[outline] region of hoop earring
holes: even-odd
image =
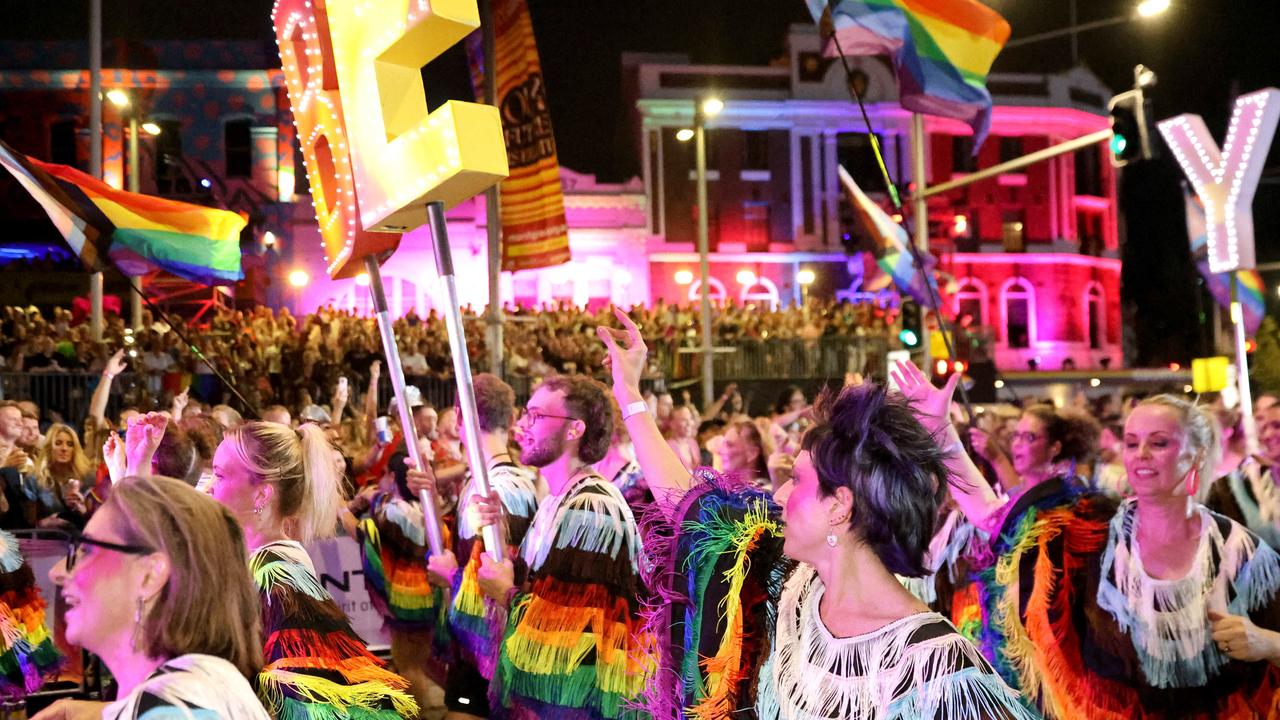
[[[1193,467],[1189,472],[1186,478],[1185,485],[1187,493],[1186,500],[1186,517],[1189,519],[1193,516],[1196,503],[1194,498],[1199,489],[1200,483],[1198,468]]]

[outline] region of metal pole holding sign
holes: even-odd
[[[413,409],[407,405],[404,374],[384,291],[377,257],[370,255],[364,259],[370,282],[370,289],[387,363],[388,373],[391,379],[401,427],[408,454],[417,469],[421,470],[427,468],[418,446],[416,428],[413,418]],[[435,495],[424,490],[420,494],[428,547],[432,555],[441,555],[445,549],[438,514],[438,508]]]
[[[1253,414],[1253,406],[1249,381],[1249,369],[1245,327],[1242,306],[1239,300],[1239,280],[1237,272],[1233,272],[1229,275],[1231,279],[1231,293],[1230,314],[1234,329],[1234,338],[1236,355],[1237,377],[1242,425],[1245,436],[1247,456],[1257,452],[1258,448],[1257,428]]]
[[[481,450],[480,433],[471,369],[460,308],[445,215],[444,202],[427,202],[428,219],[431,229],[438,275],[444,286],[447,300],[444,315],[452,352],[461,418],[468,441],[466,445],[468,460],[478,494],[488,496],[490,491],[487,470]],[[496,561],[501,562],[505,556],[505,545],[498,525],[489,525],[482,530],[486,552]]]

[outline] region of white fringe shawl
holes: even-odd
[[[833,638],[819,617],[819,604],[825,589],[811,566],[801,564],[785,585],[779,603],[776,637],[770,656],[762,670],[756,702],[760,720],[814,720],[836,718],[876,720],[1002,718],[1029,720],[1038,717],[1019,703],[1017,693],[1006,686],[974,646],[955,631],[910,645],[906,643],[920,627],[947,620],[937,613],[927,612],[905,617],[871,633],[843,639]]]
[[[209,655],[189,654],[169,660],[161,667],[160,672],[137,686],[125,697],[107,706],[102,713],[103,720],[133,720],[139,717],[140,703],[144,694],[153,696],[172,706],[161,713],[164,717],[188,720],[202,720],[215,717],[230,720],[268,720],[269,716],[246,679],[226,660]]]
[[[541,503],[523,543],[521,553],[533,572],[541,568],[553,547],[559,549],[572,548],[584,552],[605,554],[616,560],[625,547],[633,570],[640,573],[642,544],[632,511],[616,487],[597,475],[589,475],[568,487],[560,496],[547,496]],[[600,492],[583,492],[589,486]]]
[[[1215,516],[1202,506],[1197,506],[1203,529],[1191,570],[1180,580],[1156,580],[1145,572],[1136,538],[1136,499],[1124,500],[1111,522],[1109,539],[1103,557],[1097,599],[1099,606],[1111,614],[1130,637],[1147,681],[1156,688],[1204,686],[1230,660],[1212,640],[1208,611],[1212,608],[1243,616],[1272,601],[1280,584],[1280,555],[1233,520],[1228,535],[1224,538]],[[1214,555],[1220,559],[1215,567]]]
[[[535,478],[532,472],[507,465],[499,465],[490,469],[487,475],[491,488],[497,492],[506,512],[521,517],[532,517],[537,509],[537,500]],[[477,535],[469,508],[472,497],[477,496],[477,490],[470,475],[458,501],[458,528],[459,536],[464,539],[472,539]]]

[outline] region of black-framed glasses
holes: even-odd
[[[146,555],[156,552],[148,546],[116,543],[95,539],[79,532],[72,532],[67,534],[66,541],[67,546],[66,565],[66,570],[71,572],[80,556],[81,548],[86,545],[107,550],[138,556]]]
[[[579,420],[579,418],[563,415],[558,415],[546,413],[533,409],[528,409],[523,416],[519,419],[518,424],[526,426],[535,424],[545,418],[569,420]]]

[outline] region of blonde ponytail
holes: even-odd
[[[335,536],[338,513],[345,499],[341,476],[336,467],[332,448],[323,429],[313,423],[306,423],[298,428],[297,433],[301,441],[301,453],[305,483],[297,517],[299,541],[304,543]]]

